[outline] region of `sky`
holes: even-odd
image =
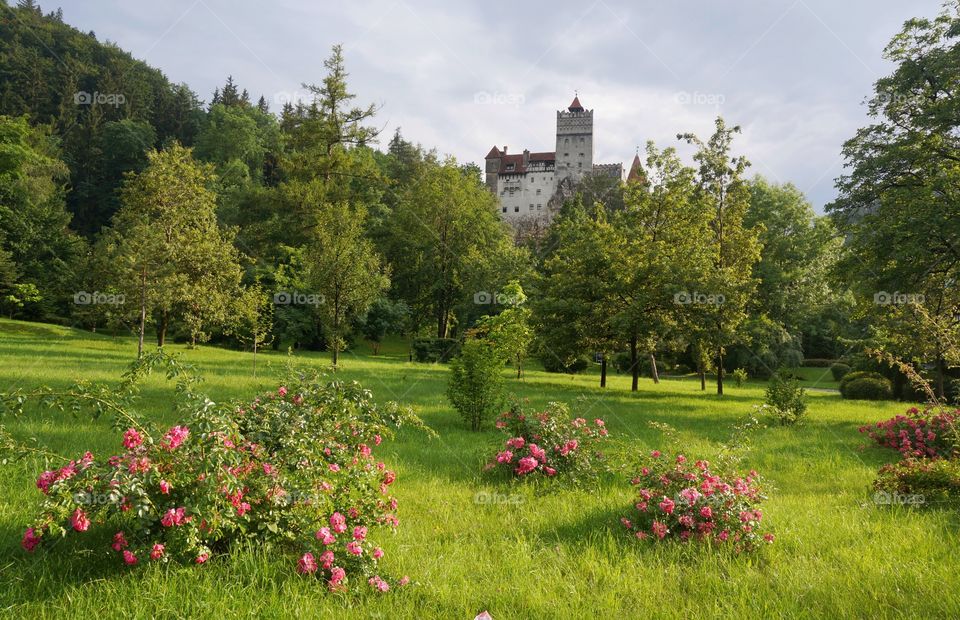
[[[395,0],[280,0],[255,2],[246,0],[60,0],[66,22],[84,31],[94,31],[101,41],[111,41],[164,72],[171,81],[187,83],[204,101],[230,75],[255,98],[263,94],[276,112],[288,100],[306,97],[302,82],[320,83],[332,44],[343,43],[351,88],[360,102],[379,105],[376,123],[383,128],[382,147],[398,126],[407,139],[478,165],[493,145],[510,146],[510,152],[554,150],[556,110],[568,107],[576,91],[584,107],[594,110],[595,163],[629,162],[648,140],[677,148],[689,161],[690,149],[677,141],[676,134],[689,131],[708,138],[717,114],[743,129],[734,149],[751,160],[752,171],[776,182],[791,182],[803,191],[819,213],[835,196],[834,179],[843,172],[842,143],[868,122],[864,103],[876,79],[890,73],[892,66],[882,58],[883,48],[909,17],[936,16],[942,0],[676,0],[546,2]],[[39,0],[45,12],[57,8]]]

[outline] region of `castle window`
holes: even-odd
[[[529,205],[529,210],[533,210],[534,206],[533,202],[532,204],[531,202]]]
[[[564,157],[569,157],[569,153],[564,153]]]
[[[519,212],[519,207],[518,205],[514,207],[514,212]]]
[[[537,210],[541,210],[542,206],[542,204],[537,204]]]
[[[580,143],[583,144],[585,143],[585,138],[581,137],[580,139]]]
[[[536,195],[541,195],[541,191],[542,191],[539,187],[536,191]]]
[[[511,163],[506,166],[506,170],[509,171],[513,171],[516,165]]]
[[[582,159],[584,157],[584,153],[580,152],[582,153],[579,153],[579,155]]]
[[[505,206],[502,207],[502,212],[505,213],[507,212],[507,207]]]
[[[564,140],[564,144],[566,145],[569,144],[569,138],[565,138]]]

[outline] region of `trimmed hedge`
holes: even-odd
[[[848,372],[840,382],[839,388],[842,397],[846,399],[865,400],[891,400],[893,396],[892,384],[889,380],[878,373],[863,371]]]
[[[810,367],[817,367],[826,368],[830,367],[836,363],[838,363],[838,360],[822,358],[806,358],[803,362],[803,366]]]
[[[461,344],[459,340],[448,338],[417,338],[412,343],[412,347],[414,358],[417,362],[433,363],[436,362],[447,363],[459,354]]]
[[[840,381],[848,374],[853,370],[849,365],[839,362],[830,365],[831,373],[835,381]]]

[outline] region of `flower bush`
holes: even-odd
[[[550,478],[561,477],[575,480],[581,477],[596,475],[602,455],[599,451],[600,445],[608,435],[604,420],[597,418],[592,423],[583,418],[571,419],[568,408],[560,403],[551,403],[541,412],[526,414],[517,404],[500,416],[494,425],[508,436],[503,448],[486,466],[487,470],[502,471],[515,478]]]
[[[39,474],[36,484],[43,497],[39,516],[26,530],[21,545],[30,552],[53,538],[107,528],[112,533],[111,551],[125,564],[175,561],[202,564],[242,540],[284,549],[300,558],[290,568],[323,579],[331,589],[342,590],[364,581],[378,591],[387,591],[391,584],[376,571],[383,552],[374,540],[377,534],[398,527],[397,502],[389,491],[397,476],[373,454],[383,437],[399,424],[423,425],[418,418],[396,406],[378,407],[360,384],[300,377],[296,382],[239,407],[219,407],[205,399],[193,398],[193,414],[180,424],[159,433],[144,426],[129,427],[118,441],[118,453],[103,457],[88,452],[60,468]]]
[[[773,534],[762,532],[761,522],[763,515],[758,506],[766,498],[761,492],[757,472],[751,471],[748,475],[727,480],[711,471],[708,462],[700,460],[691,463],[682,453],[670,458],[655,450],[642,463],[641,472],[630,481],[638,490],[637,500],[631,513],[621,519],[622,525],[638,539],[656,541],[673,538],[685,541],[693,540],[732,545],[737,552],[753,550],[761,544],[774,542]]]
[[[960,461],[944,459],[907,458],[899,462],[882,466],[874,483],[874,501],[878,504],[920,506],[955,505],[960,501]]]
[[[859,432],[866,434],[880,445],[899,451],[904,457],[923,458],[951,458],[956,455],[956,439],[954,429],[960,411],[934,413],[935,409],[928,407],[922,411],[914,406],[904,413],[887,420],[878,422],[873,426],[860,427]]]

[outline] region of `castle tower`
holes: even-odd
[[[579,181],[585,173],[592,171],[593,167],[593,110],[584,110],[577,95],[566,111],[557,111],[556,148],[555,152],[556,162],[555,183],[559,183],[564,177],[569,177],[575,181]]]

